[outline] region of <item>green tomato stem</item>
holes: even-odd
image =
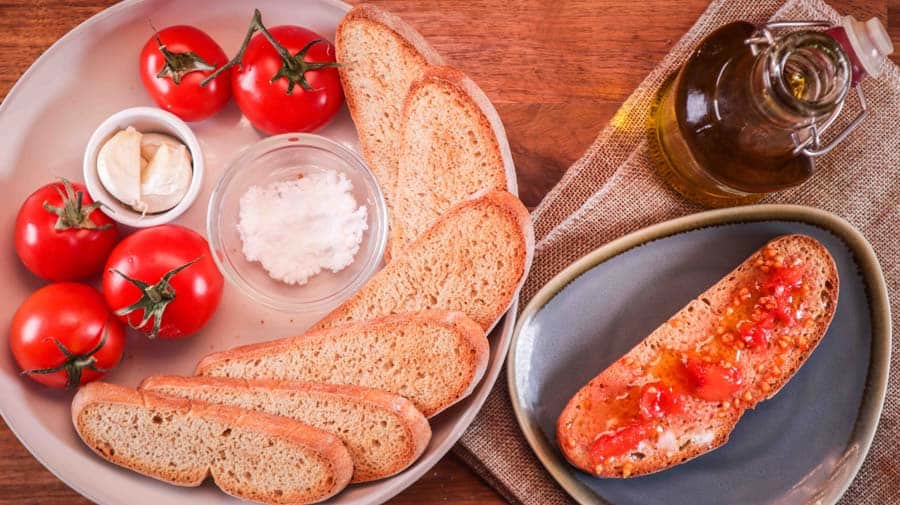
[[[24,375],[45,375],[65,371],[67,376],[67,381],[66,388],[71,389],[76,388],[80,383],[83,370],[88,369],[100,373],[106,373],[110,370],[102,368],[96,366],[96,358],[93,356],[105,345],[108,335],[109,328],[107,321],[100,339],[96,346],[86,353],[77,355],[72,353],[64,344],[54,337],[53,342],[65,358],[62,364],[55,367],[40,369],[25,370],[20,373]]]
[[[250,25],[238,52],[232,59],[203,80],[199,85],[204,86],[230,67],[242,64],[243,57],[249,43],[255,33],[259,31],[277,52],[282,60],[282,66],[270,80],[270,84],[281,78],[288,79],[286,94],[290,95],[297,83],[306,91],[311,92],[317,91],[310,86],[305,76],[306,72],[327,68],[341,66],[336,62],[306,62],[305,57],[310,48],[323,40],[319,39],[310,42],[295,55],[291,55],[289,51],[273,37],[263,23],[260,10],[255,9]]]
[[[138,279],[133,278],[116,269],[109,270],[117,274],[141,290],[142,294],[140,298],[129,306],[117,310],[113,313],[118,316],[127,316],[136,311],[142,311],[142,317],[139,323],[134,324],[130,317],[125,318],[132,329],[142,329],[152,317],[153,323],[148,337],[153,340],[158,336],[161,326],[163,316],[168,304],[176,298],[176,291],[170,284],[171,279],[177,274],[201,259],[199,257],[167,272],[157,283],[152,285]]]

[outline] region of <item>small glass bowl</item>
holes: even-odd
[[[267,138],[245,149],[231,163],[214,188],[210,199],[207,217],[207,232],[214,258],[225,277],[253,301],[274,309],[292,313],[322,311],[333,307],[357,290],[381,265],[387,239],[387,211],[383,196],[374,176],[357,154],[335,141],[313,134],[290,133]],[[248,261],[243,255],[242,242],[237,226],[239,218],[239,200],[251,186],[265,186],[275,182],[295,179],[299,176],[323,170],[334,170],[345,175],[353,185],[352,193],[358,204],[367,206],[367,228],[353,262],[336,274],[327,269],[314,276],[304,285],[293,285],[271,278],[259,262]]]

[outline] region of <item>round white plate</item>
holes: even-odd
[[[79,25],[45,52],[20,79],[0,107],[0,184],[6,189],[0,241],[0,278],[4,279],[0,301],[1,324],[6,333],[13,313],[28,294],[45,284],[24,269],[13,252],[12,231],[18,206],[30,192],[60,176],[81,182],[82,153],[92,132],[108,115],[125,108],[153,104],[138,78],[138,54],[153,32],[148,21],[159,27],[181,24],[197,25],[218,41],[229,55],[235,54],[256,6],[269,26],[289,24],[303,25],[333,40],[335,27],[349,6],[336,0],[257,0],[251,3],[239,0],[132,0],[113,6]],[[75,434],[68,414],[72,393],[49,390],[21,377],[8,350],[0,350],[0,413],[21,442],[53,473],[77,491],[100,505],[193,505],[240,503],[207,483],[198,488],[178,488],[111,465],[90,452]],[[220,309],[202,333],[183,341],[149,341],[137,335],[130,335],[124,360],[108,377],[108,381],[134,386],[150,373],[190,374],[201,356],[238,345],[298,334],[324,314],[285,315],[256,306],[227,283]],[[489,369],[472,396],[432,420],[433,438],[423,457],[399,476],[373,483],[351,486],[328,503],[369,504],[384,502],[417,480],[445,454],[468,427],[495,382],[507,349],[514,321],[506,316],[493,333]],[[204,234],[206,206],[212,187],[236,152],[263,137],[244,120],[233,102],[212,119],[192,125],[206,156],[206,179],[198,200],[177,222]],[[345,109],[321,133],[357,150],[357,137]]]

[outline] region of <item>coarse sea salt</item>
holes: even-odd
[[[272,278],[292,285],[304,285],[313,276],[326,269],[336,273],[350,265],[359,250],[363,235],[367,228],[367,208],[363,205],[359,205],[352,194],[352,184],[345,175],[331,169],[320,172],[312,172],[294,180],[281,181],[262,186],[251,186],[240,199],[238,229],[243,244],[242,251],[248,261],[258,261]]]

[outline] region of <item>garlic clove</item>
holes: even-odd
[[[168,134],[156,133],[144,133],[141,142],[141,156],[149,162],[155,155],[160,145],[164,144],[172,148],[185,145],[180,140]],[[188,151],[187,153],[189,163],[191,160],[190,153]]]
[[[166,211],[176,206],[186,195],[192,179],[192,167],[189,154],[186,147],[178,142],[174,147],[162,141],[157,147],[154,154],[141,174],[140,180],[141,192],[141,209],[135,208],[141,212],[154,213]]]
[[[142,134],[129,126],[126,130],[119,131],[101,146],[97,159],[97,170],[100,181],[104,188],[115,198],[125,204],[133,207],[139,204],[141,197],[141,159],[140,152]]]

